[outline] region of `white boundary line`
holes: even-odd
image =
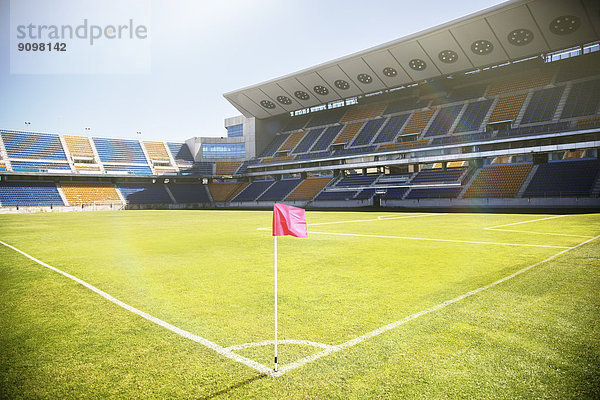
[[[591,238],[594,236],[583,235],[565,234],[561,233],[539,232],[530,231],[514,230],[507,229],[487,228],[483,228],[486,230],[505,232],[525,233],[530,234],[544,235],[559,236],[569,237],[586,238]]]
[[[165,328],[181,336],[201,344],[210,349],[224,356],[256,370],[263,374],[268,375],[272,373],[271,369],[255,361],[236,354],[230,350],[206,339],[181,329],[129,305],[119,300],[90,284],[78,278],[41,261],[26,253],[0,240],[1,244],[19,253],[33,261],[76,282],[98,294],[113,303],[156,324]]]
[[[377,218],[373,219],[354,220],[340,221],[331,222],[315,223],[307,223],[307,227],[313,226],[324,225],[340,224],[349,223],[370,222],[386,220],[404,219],[411,218],[425,217],[446,215],[449,213],[423,213],[423,214],[395,217],[378,216]],[[257,228],[257,230],[271,230],[273,227],[260,227],[262,228]]]
[[[592,236],[582,235],[566,234],[562,233],[546,232],[540,232],[528,231],[505,229],[497,229],[502,227],[518,225],[523,224],[540,221],[565,217],[569,215],[567,214],[561,215],[542,218],[506,224],[483,228],[485,230],[489,230],[507,232],[523,233],[532,234],[544,235],[559,236],[571,237],[586,238],[592,238]]]
[[[498,242],[472,241],[445,239],[426,238],[416,237],[392,236],[377,235],[361,234],[345,233],[323,232],[311,231],[308,233],[313,234],[333,235],[342,236],[365,237],[375,238],[396,239],[427,241],[447,242],[454,243],[478,244],[491,245],[511,246],[526,247],[556,248],[563,249],[567,249],[570,247],[566,246],[543,245],[525,244],[508,243]]]
[[[113,297],[105,292],[86,282],[37,259],[30,255],[2,241],[0,243],[37,263],[74,281],[91,290],[117,305],[181,336],[201,344],[224,356],[256,370],[262,374],[274,377],[278,377],[294,369],[328,355],[356,345],[364,341],[396,328],[423,315],[433,312],[509,280],[535,267],[552,260],[559,256],[599,238],[600,234],[572,247],[547,246],[483,242],[459,241],[440,239],[419,238],[421,240],[444,241],[468,243],[563,248],[565,249],[541,261],[524,268],[512,274],[494,282],[401,319],[338,345],[328,345],[320,343],[301,340],[282,340],[277,343],[290,344],[301,344],[324,348],[324,350],[281,367],[277,372],[255,361],[234,353],[232,350],[264,345],[274,344],[274,341],[268,341],[231,346],[227,348],[174,326],[133,307]],[[372,237],[410,239],[417,239],[408,237],[347,234],[333,233],[337,235],[362,236]],[[543,218],[544,220],[563,216]],[[441,215],[439,214],[427,214],[431,215]],[[523,221],[523,223],[534,221]],[[311,232],[318,234],[322,232]]]
[[[306,225],[308,226],[312,226],[327,225],[348,223],[365,222],[388,220],[404,219],[413,218],[427,217],[436,216],[447,215],[447,213],[421,213],[423,214],[405,216],[393,217],[379,216],[375,219],[357,220],[340,221],[317,223],[312,223]]]
[[[531,265],[501,279],[482,287],[473,290],[464,294],[431,307],[384,326],[351,340],[324,350],[284,366],[276,373],[271,374],[274,377],[278,377],[294,369],[328,355],[356,345],[364,341],[396,328],[406,323],[419,317],[446,307],[447,306],[491,288],[511,279],[535,267],[552,260],[559,256],[599,238],[599,235],[561,251],[541,261]]]
[[[528,223],[545,220],[551,219],[560,218],[568,216],[568,214],[563,214],[565,215],[559,215],[555,216],[547,217],[531,220],[524,221],[506,224],[498,225],[490,227],[483,229],[493,229],[507,226],[511,226],[523,224]]]

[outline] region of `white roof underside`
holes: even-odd
[[[357,53],[269,81],[224,94],[225,98],[245,116],[262,119],[304,108],[397,87],[428,79],[537,55],[600,40],[600,2],[596,0],[512,0],[502,4],[439,26]]]

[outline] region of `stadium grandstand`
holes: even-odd
[[[0,209],[77,207],[162,208],[266,208],[279,201],[309,208],[385,207],[390,208],[549,208],[597,208],[600,204],[600,21],[597,4],[591,1],[518,0],[509,2],[411,36],[224,95],[243,115],[225,120],[227,138],[191,138],[181,143],[124,139],[0,129]]]

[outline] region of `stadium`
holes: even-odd
[[[127,139],[0,128],[0,267],[2,271],[2,365],[0,398],[99,398],[600,398],[600,244],[600,4],[591,0],[510,0],[498,6],[356,53],[222,95],[241,113],[224,121],[227,137],[192,137],[184,142]],[[308,239],[279,239],[279,338],[273,336],[273,247],[270,214],[276,202],[306,210]],[[278,345],[280,370],[273,370],[273,351]]]

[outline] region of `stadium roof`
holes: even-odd
[[[592,0],[512,0],[504,3],[424,31],[282,77],[224,94],[225,98],[246,117],[266,118],[305,108],[401,86],[428,79],[529,57],[600,40],[600,2]]]

